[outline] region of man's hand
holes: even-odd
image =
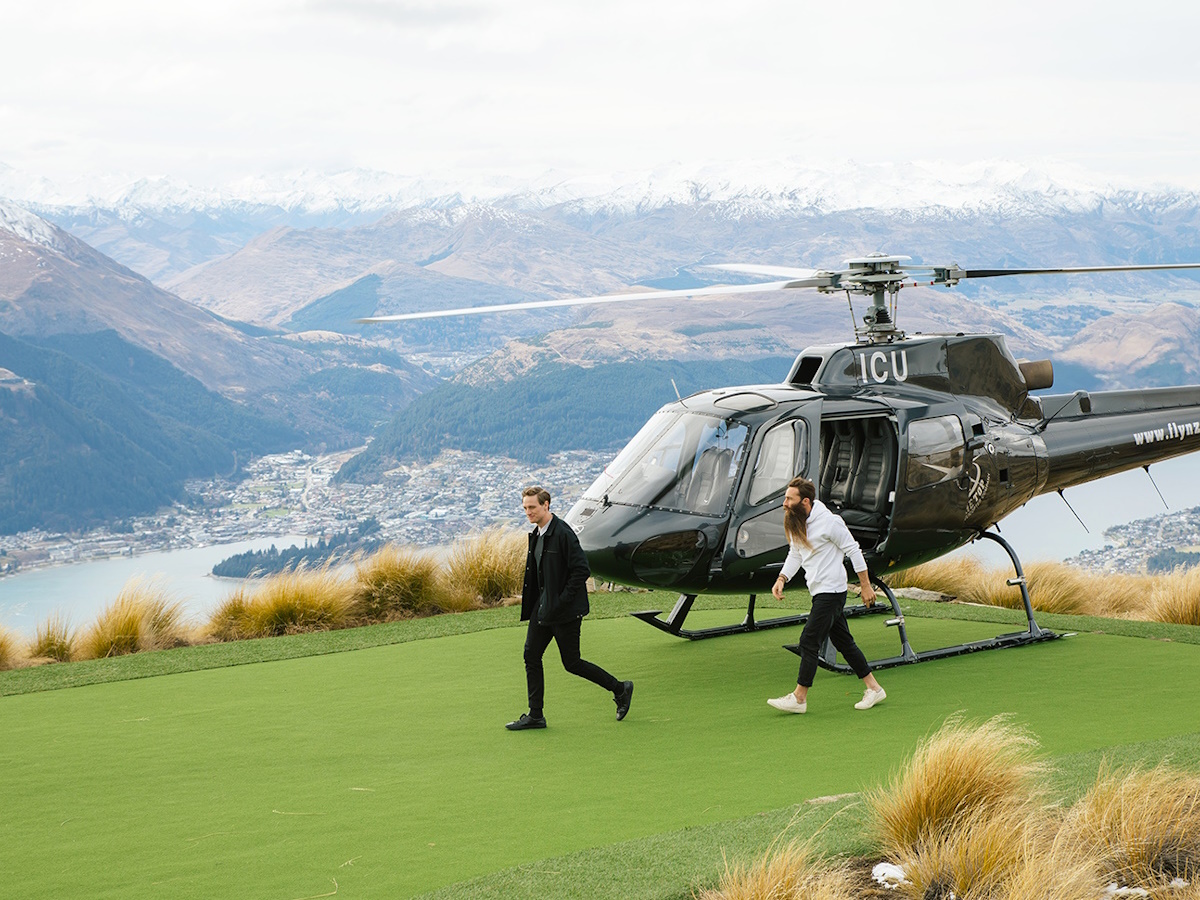
[[[871,607],[875,604],[876,594],[872,586],[869,583],[860,585],[860,591],[863,602],[866,606]]]

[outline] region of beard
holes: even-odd
[[[784,522],[785,532],[789,538],[796,540],[806,548],[810,546],[807,537],[807,517],[803,512],[803,508],[784,508]]]

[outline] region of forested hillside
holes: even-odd
[[[17,377],[0,386],[0,534],[38,527],[57,529],[81,528],[110,518],[148,512],[181,496],[185,478],[234,472],[238,457],[292,448],[301,439],[292,427],[247,410],[213,392],[153,354],[125,342],[112,331],[91,335],[64,335],[34,343],[0,334],[0,363]]]

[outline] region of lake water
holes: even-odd
[[[90,624],[116,597],[131,577],[159,578],[195,619],[203,618],[239,584],[239,580],[214,578],[210,573],[214,564],[235,553],[304,543],[304,537],[291,535],[200,548],[159,552],[35,570],[0,579],[0,624],[30,636],[55,611],[65,614],[76,627]],[[1146,473],[1139,469],[1065,491],[1066,498],[1087,527],[1086,531],[1059,495],[1039,496],[1001,522],[1001,534],[1014,546],[1024,563],[1040,560],[1063,560],[1087,549],[1101,549],[1107,542],[1103,534],[1106,528],[1161,514],[1200,506],[1200,454],[1156,464],[1152,469],[1155,481],[1171,508],[1167,510]],[[985,540],[961,549],[958,554],[972,554],[992,566],[1009,566],[1008,559],[1000,547]]]
[[[156,552],[32,570],[0,579],[0,624],[28,636],[54,612],[64,614],[75,627],[90,625],[115,598],[131,578],[140,577],[159,580],[184,606],[189,616],[200,620],[240,584],[240,580],[213,577],[210,573],[214,565],[229,556],[247,551],[267,549],[273,544],[282,550],[294,544],[303,546],[305,537],[295,535],[285,535],[204,547]]]

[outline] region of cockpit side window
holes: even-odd
[[[752,506],[783,493],[790,479],[803,471],[806,463],[807,439],[806,423],[801,419],[776,424],[767,431],[762,440],[751,477],[748,501]]]
[[[906,476],[906,487],[912,490],[943,482],[957,477],[962,473],[965,453],[965,442],[961,422],[957,416],[951,415],[913,421],[908,424],[908,462]]]
[[[740,423],[700,414],[684,414],[655,437],[641,446],[607,492],[610,502],[650,506],[708,515],[720,515],[725,511],[743,460],[749,428]]]

